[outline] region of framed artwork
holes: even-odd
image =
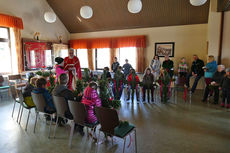
[[[158,43],[155,43],[155,55],[159,56],[160,57],[165,57],[163,56],[168,55],[170,57],[174,57],[174,52],[175,42],[162,42]]]

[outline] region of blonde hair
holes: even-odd
[[[34,86],[35,86],[36,82],[38,78],[34,77],[33,76],[30,80],[30,84]]]
[[[209,55],[208,58],[208,62],[213,62],[215,59],[213,55]]]

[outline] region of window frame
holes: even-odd
[[[7,29],[8,35],[8,39],[4,38],[0,38],[0,42],[8,42],[9,49],[10,55],[10,63],[11,71],[9,72],[0,72],[3,74],[11,74],[13,69],[12,63],[12,59],[11,44],[10,29],[8,27],[4,27],[0,26],[0,28],[4,28]]]
[[[98,61],[97,54],[98,48],[95,48],[95,69],[98,70],[102,70],[103,72],[104,68],[98,68],[98,64],[97,66]],[[110,65],[107,67],[112,67]],[[109,56],[108,58],[110,58]]]

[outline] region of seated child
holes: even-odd
[[[219,100],[219,90],[220,84],[224,77],[226,73],[224,69],[225,69],[224,65],[218,65],[218,68],[216,72],[215,72],[211,81],[211,86],[213,87],[214,93],[214,104],[218,104]],[[208,96],[210,92],[210,86],[206,86],[203,98],[202,102],[203,100],[203,102],[207,101]]]
[[[87,120],[86,118],[87,123],[94,124],[98,122],[97,118],[96,117],[95,112],[94,110],[95,106],[99,107],[103,104],[101,104],[101,100],[98,95],[97,90],[97,86],[96,82],[92,82],[94,81],[90,82],[89,84],[84,91],[83,97],[82,99],[82,103],[85,104],[87,113],[88,113]]]
[[[23,95],[25,103],[30,107],[31,107],[35,106],[32,99],[31,94],[31,93],[35,87],[35,84],[38,78],[34,77],[29,77],[28,82],[26,86],[23,91]]]
[[[36,82],[36,88],[31,92],[38,94],[42,94],[44,98],[47,105],[46,107],[45,105],[44,111],[47,113],[54,113],[55,111],[55,107],[53,103],[52,97],[51,95],[46,88],[47,82],[45,78],[39,78]]]
[[[149,101],[149,89],[151,93],[151,99],[152,103],[154,101],[153,98],[153,88],[154,76],[151,72],[151,69],[149,68],[148,67],[145,71],[145,73],[143,79],[143,102],[145,101],[146,95],[146,89],[147,91],[148,103]]]
[[[128,93],[128,95],[127,102],[130,98],[130,90],[132,90],[132,95],[131,99],[132,97],[132,103],[134,99],[134,90],[136,90],[136,97],[138,102],[139,100],[139,96],[138,85],[140,81],[138,76],[137,76],[135,71],[134,69],[130,69],[130,74],[129,74],[127,79],[129,88]]]
[[[180,61],[178,69],[179,77],[183,77],[186,78],[188,70],[188,64],[186,62],[185,57],[182,57],[181,59],[181,63]]]
[[[225,101],[227,100],[226,108],[230,108],[230,68],[227,68],[226,71],[226,75],[221,82],[220,87],[221,90],[222,88],[222,102],[221,106],[224,107],[225,105]]]
[[[120,99],[122,95],[124,85],[125,79],[124,74],[120,71],[122,71],[122,67],[120,66],[119,66],[116,72],[115,72],[113,84],[113,91],[114,99],[116,100],[120,100]]]

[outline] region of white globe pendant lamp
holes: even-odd
[[[49,23],[54,23],[56,20],[56,14],[53,12],[45,12],[44,17],[45,21]]]
[[[139,13],[142,9],[142,4],[141,0],[129,0],[128,5],[128,11],[131,13]]]
[[[88,19],[92,17],[93,15],[93,9],[89,6],[82,6],[80,10],[80,14],[82,18]]]
[[[191,5],[195,6],[199,6],[203,5],[208,1],[206,0],[190,0]]]

